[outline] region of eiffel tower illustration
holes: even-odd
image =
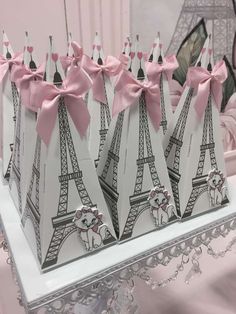
[[[161,72],[159,85],[160,91],[160,101],[161,111],[162,119],[160,123],[161,128],[162,126],[163,134],[167,133],[166,132],[167,128],[167,121],[165,105],[164,93],[163,86],[163,75]],[[158,61],[158,63],[162,64],[162,59],[161,54]]]
[[[155,187],[160,185],[160,183],[155,164],[155,157],[152,151],[152,146],[148,122],[147,112],[144,93],[142,93],[139,100],[139,145],[137,164],[137,170],[135,182],[134,193],[130,197],[130,206],[131,206],[125,226],[122,234],[119,240],[124,240],[130,238],[132,234],[135,224],[137,220],[144,210],[145,210],[151,207],[147,199],[150,191],[143,191],[143,185],[144,169],[145,165],[148,166],[152,181],[153,186]],[[147,154],[145,157],[145,149],[146,148]]]
[[[33,164],[31,177],[28,192],[26,198],[26,204],[25,209],[23,213],[22,220],[22,224],[24,228],[27,219],[30,219],[34,227],[35,235],[36,235],[36,239],[37,255],[40,263],[42,258],[41,255],[40,232],[40,226],[39,228],[40,218],[40,214],[39,193],[40,171],[40,166],[41,144],[41,140],[38,135],[36,142],[36,144]]]
[[[183,218],[191,216],[195,204],[202,193],[207,192],[208,187],[206,179],[207,179],[208,173],[204,173],[204,165],[207,151],[209,151],[211,169],[217,169],[217,165],[215,153],[215,143],[213,135],[212,112],[212,106],[211,95],[209,95],[207,107],[205,112],[203,129],[202,142],[200,148],[200,155],[197,169],[195,178],[192,179],[192,191],[189,199],[184,213]],[[225,197],[221,205],[228,203],[227,197]],[[206,170],[209,171],[209,169]]]
[[[19,94],[16,86],[14,82],[11,82],[12,101],[13,107],[13,117],[12,117],[14,125],[14,129],[16,129],[16,118],[18,110],[18,108]],[[11,155],[6,172],[5,171],[4,178],[9,181],[10,175],[12,164],[12,160],[13,156],[12,156],[14,149],[14,144],[12,143],[11,142],[10,147]],[[12,57],[10,52],[8,51],[7,50],[6,57],[7,59],[11,59]]]
[[[21,146],[20,148],[21,142],[20,138],[21,130],[22,108],[22,104],[19,102],[17,110],[16,129],[15,134],[15,138],[13,154],[12,159],[12,173],[10,179],[10,188],[12,185],[13,181],[15,181],[17,188],[18,200],[18,204],[20,213],[22,212],[22,208],[21,189],[21,164],[20,166],[21,160]],[[28,46],[26,45],[27,46],[24,53],[24,62],[25,64],[27,54],[29,53],[30,56],[29,67],[34,72],[37,68],[35,63],[32,57],[32,50],[30,53],[26,50],[28,50]],[[28,41],[28,32],[26,32],[26,38]],[[33,47],[30,48],[33,49]]]
[[[164,95],[163,78],[163,74],[161,71],[160,75],[160,79],[158,83],[159,84],[160,92],[160,102],[162,118],[160,124],[161,129],[162,127],[163,134],[165,134],[167,130],[167,123],[166,104],[166,100]],[[156,62],[161,65],[163,62],[162,49],[162,45],[160,42],[160,34],[158,31],[158,34],[154,41],[152,48],[149,55],[149,62]]]
[[[236,27],[236,7],[235,0],[185,0],[173,35],[168,50],[168,54],[177,53],[178,50],[181,44],[188,33],[198,22],[201,18],[205,19],[207,26],[211,27],[210,31],[213,35],[212,41],[213,41],[214,60],[222,59],[225,54],[228,60],[232,60],[232,52],[233,40]]]
[[[80,170],[74,146],[70,130],[67,112],[64,102],[64,98],[60,98],[58,112],[60,139],[61,172],[59,177],[60,187],[60,194],[59,198],[58,211],[56,216],[52,218],[52,221],[54,230],[44,262],[42,268],[45,268],[50,266],[56,264],[61,246],[66,238],[73,232],[78,230],[73,222],[75,211],[71,212],[67,211],[68,206],[69,182],[74,181],[76,187],[83,206],[94,206],[84,184],[82,171]],[[72,167],[73,172],[69,174],[68,167],[68,152]],[[104,244],[108,244],[114,240],[111,234],[104,242]]]
[[[100,119],[99,140],[99,146],[98,153],[97,157],[94,162],[95,163],[95,167],[97,167],[104,145],[111,120],[111,115],[108,100],[104,73],[102,73],[103,84],[105,93],[106,101],[106,103],[104,103],[100,102]],[[101,46],[101,43],[97,33],[96,33],[94,42],[93,49],[92,59],[100,65],[103,65],[103,54]]]
[[[177,214],[180,216],[181,214],[180,210],[179,191],[178,185],[180,180],[181,174],[180,176],[179,169],[180,155],[181,149],[183,145],[183,138],[187,119],[192,98],[193,94],[193,89],[190,89],[187,95],[185,102],[178,119],[173,133],[171,137],[170,138],[169,143],[164,153],[166,160],[167,160],[173,148],[174,150],[175,148],[174,154],[174,158],[172,167],[168,167],[168,170],[175,202]]]
[[[103,80],[105,93],[107,102],[106,104],[102,103],[100,103],[100,128],[99,132],[100,138],[98,155],[97,159],[95,161],[95,167],[97,167],[104,145],[106,138],[108,130],[111,120],[111,116],[109,107],[108,102],[107,96],[105,82],[105,78],[103,73]],[[102,61],[101,57],[99,60],[100,64],[103,64]]]
[[[9,185],[11,190],[13,182],[15,182],[17,190],[18,202],[18,207],[20,214],[22,211],[21,188],[21,165],[20,146],[21,120],[21,104],[19,104],[18,109],[16,125],[15,134],[15,138],[12,156],[11,175],[10,174]]]
[[[119,233],[119,226],[117,210],[117,203],[119,195],[117,191],[117,184],[118,168],[120,148],[121,140],[121,136],[123,124],[124,116],[124,111],[118,114],[114,132],[112,139],[110,148],[108,152],[107,158],[102,173],[99,177],[99,179],[106,201],[109,205],[109,208],[111,208],[113,225],[118,236]],[[111,185],[107,184],[106,180],[108,173],[109,169],[112,165],[112,171],[111,169],[112,177],[112,181]]]
[[[10,175],[12,164],[12,158],[13,146],[14,146],[12,142],[9,146],[10,147],[11,155],[8,165],[7,169],[5,173],[4,177],[7,181],[8,179],[9,181]]]

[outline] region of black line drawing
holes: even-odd
[[[21,155],[20,148],[21,142],[20,138],[21,130],[21,104],[19,104],[18,108],[16,125],[15,134],[15,139],[14,143],[13,148],[11,167],[11,172],[9,182],[9,186],[11,190],[13,182],[15,182],[17,190],[18,206],[19,211],[21,214],[22,210],[21,187]]]
[[[19,94],[15,83],[11,81],[12,105],[13,103],[13,113],[14,131],[16,128],[16,119],[18,110],[19,102]],[[14,150],[13,143],[11,143],[10,146],[10,152],[11,150],[10,158],[7,169],[4,175],[4,178],[9,181],[11,169],[12,163],[12,155]],[[6,57],[8,60],[12,58],[12,56],[8,49],[8,46],[6,46],[7,51],[6,53]],[[9,71],[11,71],[11,67],[10,66]]]
[[[34,228],[36,239],[37,256],[40,263],[41,263],[42,257],[41,252],[40,229],[40,214],[39,193],[40,171],[40,166],[41,146],[41,140],[38,135],[36,142],[34,157],[30,182],[28,190],[26,197],[26,205],[23,213],[21,222],[24,228],[27,219],[30,219],[34,227]]]
[[[10,160],[9,160],[7,169],[4,175],[4,179],[9,180],[11,171],[12,164],[12,160],[13,146],[14,146],[12,142],[10,145],[9,144],[11,154],[10,156]]]
[[[159,86],[160,90],[160,100],[161,112],[162,118],[160,124],[161,129],[162,127],[163,134],[165,134],[167,130],[167,124],[166,107],[166,101],[164,96],[163,79],[163,74],[161,71],[160,76]],[[161,64],[163,63],[163,59],[161,54],[161,50],[160,49],[160,54],[158,58],[158,63]],[[149,62],[153,62],[153,52],[154,48],[152,48],[152,52],[149,59]]]
[[[175,200],[176,210],[178,215],[181,216],[179,196],[179,188],[178,186],[181,176],[179,172],[179,165],[180,161],[181,149],[183,145],[183,137],[185,129],[190,106],[193,94],[193,90],[194,89],[190,88],[185,101],[183,107],[179,116],[173,133],[171,137],[164,153],[166,159],[167,161],[173,148],[174,150],[174,156],[173,165],[168,167],[168,171],[172,188],[173,194]]]
[[[111,115],[108,103],[108,100],[106,88],[104,73],[102,73],[104,88],[106,99],[106,103],[101,103],[100,101],[100,127],[99,134],[100,138],[99,145],[98,156],[96,160],[94,161],[95,163],[95,167],[97,167],[101,154],[101,153],[103,150],[104,145],[106,138],[108,130],[111,120]],[[101,60],[100,63],[103,64],[102,61],[101,57],[99,60]]]
[[[137,220],[143,211],[149,208],[150,210],[150,205],[148,199],[150,188],[147,192],[142,190],[143,186],[144,166],[148,165],[152,181],[154,187],[160,185],[160,183],[155,164],[155,157],[153,154],[149,128],[148,121],[146,105],[144,92],[143,91],[139,99],[139,146],[137,164],[137,170],[134,190],[134,194],[130,198],[130,208],[127,220],[122,234],[119,240],[124,240],[130,238],[132,235],[133,229]],[[147,155],[145,158],[145,147],[147,151]]]
[[[200,148],[200,154],[195,178],[192,179],[192,191],[190,196],[184,213],[183,218],[191,216],[192,212],[197,201],[201,194],[208,191],[208,185],[207,181],[208,175],[208,171],[205,175],[204,170],[205,159],[207,150],[209,151],[210,161],[211,165],[211,169],[217,169],[217,163],[215,153],[215,144],[213,132],[212,109],[212,97],[213,96],[209,95],[208,102],[205,112],[203,128],[202,141]],[[225,204],[229,202],[226,194],[221,204],[221,205]]]
[[[61,247],[68,236],[76,230],[76,226],[73,222],[75,212],[67,212],[68,203],[69,181],[73,180],[76,186],[81,201],[84,206],[94,207],[83,181],[83,175],[81,170],[80,170],[70,129],[67,112],[64,102],[64,98],[60,98],[59,103],[58,112],[60,139],[61,174],[59,177],[60,187],[60,192],[57,215],[51,219],[52,220],[54,231],[43,263],[42,268],[46,268],[57,263],[58,255]],[[68,170],[67,149],[68,150],[73,172],[69,174]],[[103,241],[104,245],[109,243],[115,241],[111,234]]]
[[[20,101],[19,101],[17,109],[17,115],[15,133],[15,139],[13,147],[12,164],[12,172],[10,178],[9,187],[10,185],[10,189],[14,180],[15,182],[17,187],[18,199],[18,204],[20,213],[22,212],[22,208],[21,189],[21,155],[20,157],[21,151],[21,138],[20,140],[21,133],[21,129],[22,109],[22,105]],[[30,53],[30,57],[29,68],[34,72],[37,68],[35,62],[33,61],[32,54],[32,50]],[[29,48],[33,49],[32,47]]]
[[[109,208],[111,208],[113,224],[117,235],[119,234],[119,226],[117,208],[117,203],[119,195],[117,191],[117,180],[118,172],[119,158],[122,132],[124,116],[124,111],[118,114],[114,132],[112,139],[111,144],[107,157],[104,168],[101,175],[100,174],[99,179],[106,201],[109,205]],[[112,167],[112,181],[110,185],[106,181],[108,173],[110,167]]]
[[[13,114],[14,127],[14,131],[16,128],[16,119],[19,103],[19,96],[17,88],[14,82],[11,82],[12,100],[14,116]],[[10,147],[11,154],[10,156],[10,160],[9,160],[7,169],[4,175],[4,178],[9,181],[12,164],[12,156],[14,149],[14,145],[12,142],[9,147]]]

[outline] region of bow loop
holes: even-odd
[[[11,80],[16,83],[17,86],[20,90],[21,101],[24,106],[33,111],[36,111],[36,108],[30,104],[30,83],[31,81],[42,80],[43,78],[44,71],[45,67],[45,63],[43,63],[34,71],[33,71],[29,68],[23,64],[19,65],[14,65],[11,72]]]
[[[60,98],[64,98],[64,102],[70,115],[72,120],[81,136],[85,135],[90,120],[90,116],[86,105],[82,97],[84,93],[86,93],[91,86],[91,81],[84,71],[80,68],[74,66],[70,68],[67,76],[60,89],[51,83],[41,81],[31,82],[31,103],[38,108],[41,108],[39,114],[36,128],[40,136],[46,145],[49,145],[51,135],[55,125],[58,109],[58,102]]]
[[[107,104],[107,99],[106,95],[104,78],[104,74],[108,76],[114,76],[118,74],[122,68],[122,66],[121,61],[116,58],[112,56],[107,56],[104,61],[105,62],[101,65],[100,65],[89,58],[88,56],[84,55],[82,59],[82,66],[88,74],[92,77],[93,81],[93,87],[92,85],[93,94],[93,98],[99,102],[106,104]]]
[[[66,71],[71,65],[78,65],[80,62],[82,58],[83,54],[83,48],[81,48],[74,40],[71,44],[71,45],[73,49],[74,55],[72,56],[62,56],[60,57],[60,61],[64,70]]]
[[[211,92],[214,99],[216,107],[220,110],[221,103],[222,99],[222,84],[227,78],[227,70],[224,60],[220,60],[214,67],[211,73],[205,69],[201,67],[193,67],[189,68],[187,76],[187,85],[193,88],[197,89],[196,101],[194,105],[196,111],[199,118],[201,119],[205,110],[207,106],[208,99]]]
[[[21,53],[17,53],[10,59],[8,59],[1,55],[0,56],[0,83],[1,83],[7,72],[7,71],[11,69],[13,65],[21,65],[23,61],[23,54]]]
[[[136,103],[143,91],[145,96],[146,106],[149,115],[153,125],[156,131],[159,127],[161,119],[160,100],[160,92],[158,84],[154,84],[153,82],[149,81],[140,82],[134,79],[131,73],[125,70],[120,74],[115,87],[115,95],[113,105],[113,116],[117,114],[131,106]]]
[[[146,62],[146,69],[149,80],[156,82],[159,84],[161,74],[164,73],[166,76],[168,81],[170,81],[172,79],[173,73],[178,67],[179,65],[175,55],[171,55],[163,58],[163,63],[161,64],[154,62]]]

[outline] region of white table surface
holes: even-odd
[[[235,189],[236,176],[228,178],[229,186],[229,191],[231,203],[226,207],[208,213],[190,220],[175,223],[161,230],[152,232],[136,239],[117,245],[112,246],[92,255],[80,259],[45,273],[41,273],[35,258],[23,233],[20,222],[20,218],[11,199],[9,192],[8,187],[0,183],[0,213],[5,233],[15,264],[23,293],[28,304],[49,294],[53,293],[70,285],[81,283],[85,280],[101,272],[144,252],[155,248],[161,246],[165,243],[189,233],[197,231],[214,222],[225,218],[235,213],[236,216],[236,187]]]

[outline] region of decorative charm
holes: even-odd
[[[76,210],[75,216],[73,220],[78,229],[79,234],[81,238],[85,245],[87,251],[91,251],[98,248],[98,247],[102,246],[104,238],[105,239],[106,239],[109,233],[109,229],[108,229],[107,225],[103,224],[102,219],[102,214],[97,211],[99,210],[87,206],[83,206],[82,208]]]
[[[154,219],[156,227],[167,224],[170,220],[171,217],[177,217],[176,213],[175,212],[175,206],[171,204],[169,204],[170,197],[171,197],[167,190],[165,190],[164,186],[157,186],[150,191],[149,195],[148,200],[151,206],[151,213]]]
[[[228,187],[224,186],[225,178],[222,172],[221,171],[214,168],[209,173],[207,178],[208,192],[210,199],[210,205],[213,206],[222,205],[222,203],[227,194],[227,188]]]

